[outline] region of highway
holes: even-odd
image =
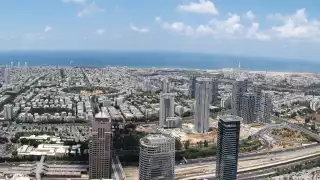
[[[250,154],[252,155],[239,156],[238,167],[239,172],[249,172],[255,170],[259,170],[264,169],[268,167],[273,167],[291,163],[296,161],[300,161],[307,158],[320,157],[320,147],[317,143],[316,145],[311,145],[307,147],[293,150],[293,149],[288,150],[265,153],[261,154],[262,153]],[[175,172],[177,179],[186,180],[191,179],[195,179],[201,175],[213,175],[215,171],[215,160],[210,162],[196,163],[194,164],[178,165]]]

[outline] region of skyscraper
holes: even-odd
[[[12,118],[13,110],[13,105],[11,104],[8,104],[4,105],[4,119],[7,120],[12,120],[13,116]]]
[[[189,89],[190,93],[190,98],[193,99],[195,98],[196,86],[196,77],[194,76],[193,75],[190,79],[191,83],[190,84],[190,91]]]
[[[241,78],[239,79],[238,79],[233,83],[232,94],[231,106],[233,115],[240,116],[241,106],[241,102],[242,96],[247,90],[247,79],[245,78]]]
[[[254,84],[253,82],[253,92],[255,95],[255,115],[257,119],[258,117],[258,116],[260,109],[259,111],[260,105],[261,96],[262,90],[262,84],[260,83],[255,82]]]
[[[157,135],[153,134],[140,139],[140,146],[139,169],[139,180],[174,180],[174,176],[175,154],[175,139],[164,135]]]
[[[89,179],[100,179],[105,178],[107,179],[111,177],[111,161],[112,141],[111,120],[104,112],[100,112],[95,116],[95,120],[92,123],[92,133],[89,144]]]
[[[6,85],[10,84],[10,70],[7,66],[4,70],[4,82]]]
[[[217,146],[216,167],[216,178],[219,180],[235,180],[237,176],[238,149],[239,143],[240,121],[241,123],[242,118],[237,116],[229,115],[225,115],[227,116],[223,116],[219,117],[218,128]]]
[[[211,99],[212,102],[210,103],[217,103],[218,97],[218,81],[215,79],[213,79],[212,84],[212,101]]]
[[[174,115],[174,94],[172,93],[162,93],[164,94],[160,94],[160,102],[159,119],[159,127],[164,127],[165,124],[166,126],[166,119],[169,117],[173,117]]]
[[[241,116],[246,124],[250,124],[256,121],[255,110],[255,94],[253,93],[244,93],[242,97],[241,108]]]
[[[208,78],[199,78],[197,79],[196,90],[196,97],[195,116],[195,130],[198,132],[203,133],[208,131],[209,127],[209,108],[212,96],[212,80]]]
[[[271,94],[266,92],[262,92],[260,103],[260,106],[258,116],[257,118],[259,123],[269,123],[272,111],[272,101]]]
[[[164,93],[169,93],[170,91],[170,84],[168,80],[168,79],[165,78],[161,80],[161,91]]]

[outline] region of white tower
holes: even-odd
[[[209,108],[212,97],[212,80],[208,78],[198,78],[197,81],[196,88],[196,92],[195,94],[196,98],[195,117],[195,130],[198,132],[203,133],[208,131],[209,127],[209,113],[210,115]]]
[[[174,94],[172,93],[164,93],[160,95],[160,103],[159,120],[159,127],[164,127],[165,124],[166,126],[166,119],[169,117],[173,117],[174,115]]]
[[[168,80],[168,79],[165,78],[161,80],[161,91],[164,93],[169,93],[170,91],[170,84]]]

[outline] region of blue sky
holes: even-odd
[[[198,52],[273,57],[291,58],[320,60],[320,6],[320,0],[216,0],[212,1],[204,0],[94,0],[0,0],[0,50],[99,50],[132,51],[169,51]]]

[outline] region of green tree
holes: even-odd
[[[190,143],[190,141],[188,139],[184,144],[184,148],[187,149],[189,149]]]
[[[208,147],[208,141],[206,139],[204,142],[204,147]]]
[[[18,154],[17,150],[13,150],[15,151],[12,151],[12,156],[14,156],[14,157],[18,155]]]
[[[175,149],[177,150],[181,150],[182,148],[182,144],[179,138],[178,140],[176,137],[175,142]]]

